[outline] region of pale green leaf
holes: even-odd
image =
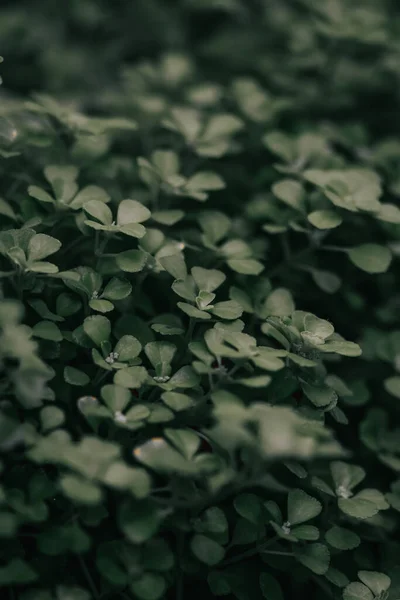
[[[319,501],[300,489],[294,489],[289,492],[288,499],[288,520],[292,526],[308,521],[318,515],[322,511],[322,506]]]
[[[367,243],[354,247],[350,250],[348,252],[349,257],[353,264],[362,270],[372,274],[377,273],[382,273],[387,271],[390,265],[392,259],[392,255],[390,251],[387,247],[372,243]]]

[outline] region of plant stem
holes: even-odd
[[[287,268],[294,267],[299,259],[303,259],[306,255],[312,254],[315,249],[310,247],[308,247],[295,254],[295,260],[291,256],[290,260],[285,259],[270,271],[266,273],[266,277],[270,278],[280,273],[283,269]]]
[[[267,550],[266,550],[261,552],[263,554],[270,554],[284,556],[294,556],[294,553],[290,552],[281,551]]]
[[[186,333],[184,339],[181,352],[180,353],[176,359],[176,361],[178,364],[182,362],[185,357],[187,352],[188,346],[192,338],[194,329],[196,324],[196,320],[192,317],[190,317],[189,325]]]
[[[178,532],[177,541],[177,559],[178,557],[177,566],[177,576],[176,589],[176,593],[175,600],[183,600],[183,594],[184,588],[183,584],[184,580],[184,574],[180,564],[183,555],[184,549],[184,532]]]
[[[80,564],[82,570],[87,580],[88,584],[95,599],[96,600],[100,599],[99,598],[99,594],[87,567],[81,555],[79,553],[77,557]]]
[[[108,236],[105,237],[101,243],[99,243],[99,238],[97,235],[96,239],[96,243],[95,256],[97,256],[96,266],[96,270],[99,266],[99,264],[109,240]],[[96,232],[96,236],[97,234],[99,232]]]
[[[291,252],[288,235],[284,233],[282,237],[281,237],[284,260],[287,263],[289,263],[291,259]]]
[[[251,557],[262,552],[271,545],[278,539],[278,536],[275,536],[263,544],[254,548],[252,548],[221,563],[220,567],[224,567],[229,565],[234,564],[243,560]]]
[[[321,246],[321,250],[331,251],[336,252],[342,252],[346,253],[348,250],[347,248],[331,245],[324,245],[326,246]]]
[[[99,370],[96,375],[92,383],[93,387],[95,387],[99,385],[111,372],[112,371],[105,370],[105,371],[99,367]]]
[[[64,253],[65,254],[66,254],[76,246],[84,242],[86,243],[87,239],[78,237],[78,238],[73,240],[67,245],[62,249]]]
[[[239,361],[227,374],[226,377],[229,378],[230,378],[246,363],[247,359]]]
[[[317,585],[330,597],[334,597],[334,594],[332,590],[326,582],[325,582],[318,577],[314,576],[312,576],[312,578]]]

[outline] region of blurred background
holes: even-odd
[[[307,115],[348,119],[366,112],[372,134],[399,131],[398,103],[400,86],[400,12],[397,0],[248,0],[70,0],[66,2],[51,0],[2,0],[0,11],[0,53],[5,59],[1,69],[5,92],[24,95],[43,91],[58,96],[79,98],[89,107],[112,101],[129,77],[136,76],[131,70],[170,51],[189,54],[206,78],[212,80],[216,73],[219,83],[224,76],[229,80],[234,75],[254,75],[272,94],[288,96],[295,106],[297,118],[301,109]]]

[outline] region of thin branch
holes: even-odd
[[[225,567],[229,565],[234,564],[248,558],[261,553],[278,539],[278,536],[275,536],[263,544],[254,548],[252,548],[223,562],[218,566]]]

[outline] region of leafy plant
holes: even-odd
[[[240,600],[279,600],[300,597],[352,600],[400,600],[400,445],[399,438],[400,357],[398,267],[400,251],[400,145],[398,139],[399,14],[394,2],[282,0],[191,0],[109,3],[104,0],[61,3],[56,12],[47,0],[38,0],[36,9],[23,0],[0,7],[0,39],[4,41],[0,106],[0,541],[0,587],[5,597],[26,600],[155,600],[223,596]]]

